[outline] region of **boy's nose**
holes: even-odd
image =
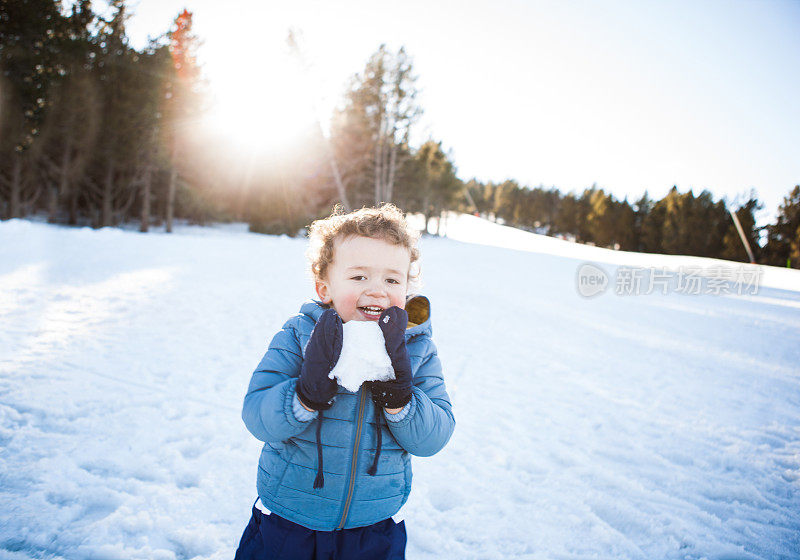
[[[381,295],[386,295],[386,289],[382,282],[372,282],[368,287],[367,294],[372,296]]]

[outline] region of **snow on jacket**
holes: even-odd
[[[442,449],[452,435],[455,423],[436,348],[431,338],[430,303],[423,295],[407,301],[409,317],[406,339],[413,375],[412,397],[406,417],[397,422],[380,421],[382,442],[377,472],[373,477],[366,473],[376,453],[376,413],[368,391],[363,385],[355,394],[339,386],[333,406],[325,412],[321,432],[325,486],[319,489],[312,488],[317,469],[316,427],[319,420],[299,421],[293,411],[296,382],[299,375],[305,347],[317,320],[325,309],[318,301],[305,302],[297,315],[289,319],[272,340],[267,351],[252,376],[244,402],[242,417],[249,431],[264,444],[260,457],[257,478],[257,492],[264,506],[278,515],[314,530],[332,530],[370,525],[395,515],[407,500],[411,489],[412,472],[409,454],[428,457]]]

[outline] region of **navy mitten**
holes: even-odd
[[[343,336],[342,321],[334,309],[326,309],[319,318],[308,342],[296,387],[297,394],[303,404],[312,409],[317,411],[330,409],[338,386],[335,379],[330,379],[328,375],[338,360],[341,352]]]
[[[382,408],[402,408],[410,401],[412,389],[412,376],[411,365],[406,346],[405,333],[408,322],[408,313],[395,305],[383,311],[378,322],[384,336],[386,349],[395,373],[395,380],[369,382],[373,401],[378,406]]]

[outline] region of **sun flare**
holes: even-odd
[[[287,55],[266,60],[248,61],[227,66],[209,78],[214,101],[206,119],[207,126],[230,147],[242,152],[253,155],[282,152],[315,123],[313,104],[303,84],[303,77],[299,69],[293,66]]]

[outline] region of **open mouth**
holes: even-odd
[[[381,307],[375,306],[364,306],[358,308],[361,313],[369,320],[378,320],[383,310]]]

